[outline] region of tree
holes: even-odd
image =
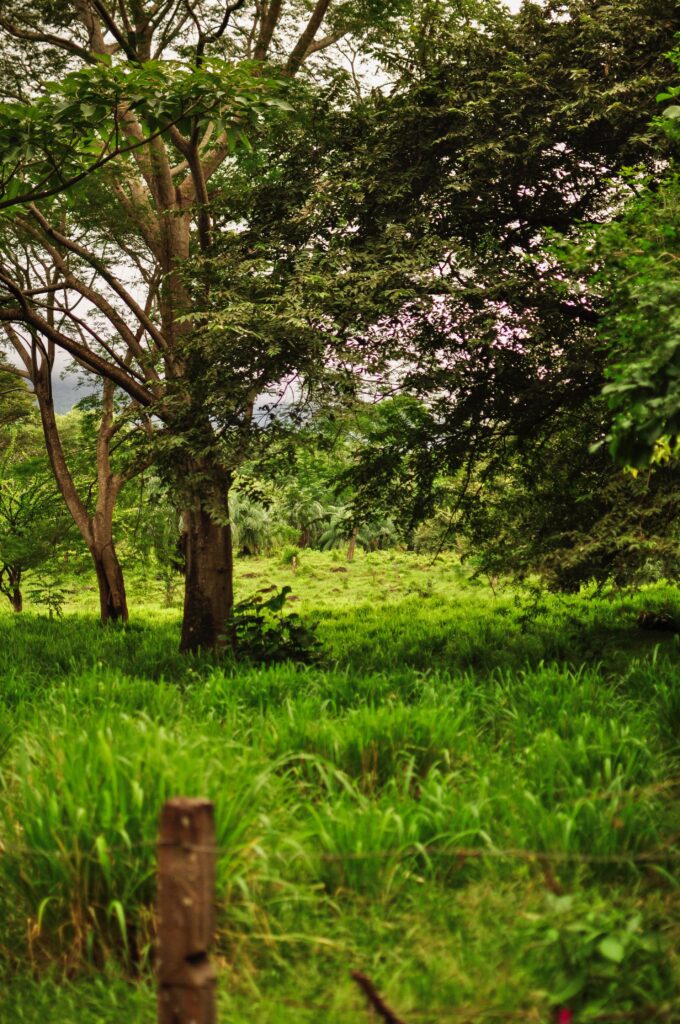
[[[421,507],[443,461],[456,472],[478,461],[498,465],[563,403],[588,402],[601,386],[602,359],[591,329],[599,314],[577,286],[566,291],[547,247],[548,230],[568,230],[582,217],[605,217],[619,193],[611,178],[626,162],[655,160],[644,133],[649,95],[665,75],[663,57],[677,25],[673,0],[631,0],[614,6],[595,0],[526,4],[516,16],[492,0],[471,5],[327,0],[221,6],[210,0],[185,6],[121,2],[114,11],[100,0],[71,0],[69,17],[46,0],[27,0],[0,21],[11,51],[62,64],[58,84],[47,88],[40,66],[30,101],[4,106],[7,145],[0,161],[14,189],[38,189],[41,199],[15,206],[7,228],[18,244],[38,246],[68,322],[51,324],[40,293],[20,282],[7,264],[0,268],[0,318],[56,345],[121,389],[157,428],[153,451],[183,510],[187,559],[182,649],[217,646],[233,603],[228,493],[241,462],[277,428],[285,431],[306,402],[337,403],[364,387],[389,395],[397,387],[428,399],[431,434],[408,432]],[[393,79],[389,88],[355,96],[351,80],[328,58],[342,34],[351,34]],[[385,450],[371,490],[387,490],[390,458]],[[82,139],[70,156],[53,151],[54,136]],[[75,302],[88,311],[84,338]]]
[[[675,3],[639,0],[613,5],[591,0],[524,5],[515,17],[500,16],[486,32],[469,33],[458,47],[451,42],[460,37],[432,7],[413,27],[424,59],[410,62],[387,40],[385,60],[411,82],[401,95],[401,117],[395,115],[380,145],[370,156],[376,181],[394,148],[425,155],[409,166],[411,187],[419,190],[422,207],[432,211],[432,228],[449,242],[441,265],[440,299],[434,315],[404,321],[400,386],[427,403],[417,420],[405,420],[367,446],[358,462],[357,477],[364,498],[397,509],[414,522],[432,514],[442,471],[457,481],[458,495],[451,508],[461,512],[465,498],[478,492],[477,515],[485,493],[494,504],[505,479],[530,460],[534,492],[543,495],[544,511],[556,517],[560,506],[551,500],[552,459],[544,459],[545,476],[537,483],[540,460],[531,454],[551,437],[558,447],[568,419],[571,423],[571,458],[578,460],[593,489],[611,485],[612,467],[588,450],[607,430],[607,409],[596,401],[604,381],[606,351],[597,329],[605,306],[604,296],[588,285],[588,271],[577,273],[555,252],[554,232],[575,238],[585,221],[608,222],[639,184],[625,170],[633,164],[656,182],[662,169],[649,121],[654,112],[654,94],[666,83],[671,65],[666,55],[678,26]]]
[[[35,410],[32,416],[26,416],[18,422],[4,427],[0,452],[0,590],[9,600],[15,612],[21,612],[23,607],[23,581],[27,573],[38,570],[53,561],[58,547],[68,536],[70,524],[39,442],[39,428],[35,422]]]
[[[5,40],[26,60],[29,53],[51,54],[68,70],[56,86],[36,81],[37,94],[28,104],[5,106],[3,115],[11,124],[0,162],[17,190],[42,191],[43,199],[17,206],[8,227],[18,241],[38,246],[51,271],[65,321],[59,328],[45,314],[40,295],[22,285],[6,264],[0,270],[1,318],[64,350],[84,367],[110,381],[158,423],[158,456],[183,508],[187,573],[181,649],[218,646],[233,604],[228,492],[250,437],[257,437],[256,401],[297,374],[304,383],[322,371],[329,346],[351,358],[349,325],[329,331],[332,303],[324,303],[323,315],[299,317],[300,303],[281,310],[282,285],[275,285],[261,339],[232,318],[219,322],[225,289],[211,291],[218,243],[213,214],[219,191],[228,188],[230,173],[249,172],[249,137],[273,139],[282,124],[283,84],[292,82],[307,60],[328,50],[342,34],[369,31],[400,6],[353,2],[234,4],[230,9],[210,0],[184,5],[123,2],[114,9],[99,0],[75,0],[57,11],[52,3],[28,0],[0,21]],[[61,134],[84,140],[74,151],[74,174],[52,155],[53,140]],[[274,252],[252,267],[251,279],[266,293]],[[301,84],[286,91],[308,109],[318,92]],[[315,280],[298,265],[292,278],[311,294]],[[83,338],[75,309],[83,301],[90,311]],[[93,176],[80,160],[86,150],[102,165]],[[319,196],[327,178],[307,174],[305,181]],[[334,85],[331,73],[322,101],[327,107]],[[235,222],[247,222],[249,208],[240,208]],[[286,345],[286,331],[295,326],[295,344]],[[61,196],[54,186],[72,186]],[[315,265],[322,264],[323,239]]]
[[[535,435],[533,445],[518,450],[504,468],[484,479],[483,466],[475,475],[474,481],[448,525],[450,538],[460,539],[465,559],[478,572],[490,578],[504,576],[522,580],[537,574],[550,589],[574,593],[583,584],[626,586],[676,577],[680,566],[680,471],[676,464],[657,465],[640,474],[614,465],[605,446],[589,453],[589,441],[598,434],[607,415],[604,401],[600,399],[576,410],[565,409]]]
[[[98,583],[101,622],[128,622],[128,609],[123,573],[116,550],[113,533],[114,511],[122,486],[139,472],[144,462],[135,457],[136,423],[130,421],[131,404],[116,403],[114,384],[108,380],[102,381],[97,399],[90,399],[87,422],[94,445],[84,436],[68,452],[55,410],[52,387],[56,346],[51,338],[36,345],[35,336],[21,326],[5,323],[4,329],[8,345],[19,361],[10,371],[15,377],[30,383],[38,406],[48,456],[57,487],[76,526],[92,557]],[[43,283],[36,291],[47,290],[47,317],[53,327],[64,319],[53,292]],[[26,282],[31,282],[31,250],[22,276]]]
[[[680,195],[678,159],[680,152],[680,86],[673,86],[656,97],[666,108],[655,120],[659,160],[666,166],[661,180],[630,170],[636,190],[617,218],[608,224],[585,226],[577,242],[569,251],[572,262],[582,274],[585,266],[590,272],[590,287],[602,303],[602,315],[597,333],[606,345],[607,359],[605,394],[614,418],[608,446],[617,462],[642,468],[662,452],[664,436],[672,438],[674,448],[680,435]],[[680,51],[675,51],[675,63],[680,68]]]

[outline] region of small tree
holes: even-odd
[[[71,524],[45,458],[40,452],[39,437],[34,427],[22,426],[6,429],[3,448],[0,458],[0,590],[9,600],[15,612],[21,612],[23,608],[23,584],[26,574],[40,569],[56,561],[56,552],[68,535]]]

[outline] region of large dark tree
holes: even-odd
[[[605,394],[613,413],[612,431],[608,437],[609,449],[618,462],[639,467],[676,457],[680,430],[680,183],[678,159],[680,155],[680,50],[672,54],[677,65],[672,84],[658,96],[660,114],[654,122],[658,146],[658,161],[662,175],[636,176],[638,188],[612,223],[585,226],[567,253],[578,271],[588,268],[592,274],[589,284],[603,308],[597,333],[606,347],[607,358]]]
[[[405,389],[428,400],[428,412],[367,449],[357,468],[361,501],[380,495],[383,503],[404,501],[405,513],[418,519],[432,510],[439,473],[452,472],[469,498],[472,485],[477,501],[456,507],[479,510],[486,482],[520,470],[538,495],[557,535],[575,537],[587,522],[573,513],[560,522],[559,492],[564,498],[566,475],[554,477],[559,447],[575,471],[575,497],[587,477],[591,490],[609,493],[610,509],[626,495],[634,502],[633,486],[611,487],[613,470],[604,457],[589,450],[607,432],[607,408],[599,401],[609,352],[598,327],[607,297],[590,286],[586,269],[579,275],[557,255],[555,236],[577,236],[584,221],[607,222],[634,195],[643,173],[654,179],[663,171],[657,141],[649,123],[656,112],[655,96],[668,82],[674,68],[668,56],[678,26],[676,2],[638,0],[612,5],[595,0],[523,5],[515,17],[499,17],[490,32],[453,31],[431,6],[415,29],[421,60],[409,60],[406,46],[384,57],[411,86],[401,96],[401,116],[392,110],[381,148],[365,154],[377,182],[396,148],[407,155],[401,189],[416,191],[432,233],[446,241],[449,253],[441,262],[441,296],[436,315],[402,320],[403,354],[400,382]],[[536,562],[544,558],[546,551],[537,522]],[[392,210],[390,197],[376,190],[375,205]],[[607,511],[599,501],[598,520]],[[488,495],[496,508],[497,490]]]

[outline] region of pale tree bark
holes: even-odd
[[[124,481],[123,475],[112,472],[110,458],[110,444],[113,434],[113,386],[107,381],[104,386],[103,411],[97,439],[96,456],[97,492],[94,513],[90,514],[76,487],[65,456],[54,410],[51,389],[44,379],[37,381],[35,387],[48,455],[58,488],[93,559],[99,590],[101,623],[116,622],[126,623],[129,617],[123,572],[115,548],[113,533],[113,514],[117,498]]]
[[[127,622],[129,617],[123,572],[118,559],[113,538],[113,516],[117,498],[127,477],[113,471],[111,463],[111,445],[117,429],[113,412],[114,385],[108,380],[104,381],[102,392],[102,411],[97,437],[95,458],[96,466],[96,495],[94,513],[89,511],[76,486],[63,446],[54,407],[52,390],[53,344],[29,346],[10,325],[5,325],[5,332],[16,353],[24,364],[24,369],[16,368],[14,372],[30,381],[37,400],[46,448],[55,481],[74,522],[92,557],[98,584],[101,622]]]
[[[355,527],[352,531],[349,539],[346,559],[349,563],[353,562],[356,549],[359,528]]]

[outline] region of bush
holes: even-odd
[[[235,606],[234,613],[227,625],[227,634],[232,636],[237,657],[263,664],[291,661],[310,663],[318,659],[320,645],[312,628],[304,623],[296,613],[284,614],[285,602],[291,590],[287,585],[265,599],[269,591],[263,590]]]

